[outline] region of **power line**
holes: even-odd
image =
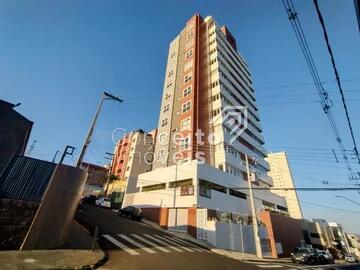
[[[315,192],[322,191],[359,191],[360,189],[360,187],[345,187],[333,188],[313,187],[314,188],[308,187],[298,187],[290,188],[284,187],[286,188],[274,187],[252,187],[253,190],[259,190],[276,191],[280,190],[281,191],[311,191]],[[246,187],[233,187],[230,189],[241,190],[246,190],[250,188]]]
[[[305,82],[301,83],[290,84],[276,85],[266,86],[260,87],[262,86],[258,86],[254,87],[258,90],[261,89],[277,89],[282,88],[297,87],[304,86],[313,85],[313,82]],[[359,79],[358,78],[354,78],[354,79],[341,80],[344,82],[350,82],[359,81]],[[329,81],[321,81],[322,84],[336,83],[336,82],[332,80],[327,80]]]
[[[323,32],[324,38],[326,42],[327,48],[330,55],[331,61],[332,66],[335,74],[336,80],[341,96],[342,102],[345,112],[353,143],[354,147],[354,151],[357,157],[359,164],[360,162],[360,158],[356,143],[350,118],[343,90],[341,84],[340,79],[337,68],[335,62],[334,56],[330,44],[328,36],[323,17],[319,8],[318,2],[317,0],[313,0],[313,2],[316,8],[317,13]]]
[[[333,114],[331,108],[333,104],[327,92],[324,88],[316,67],[315,63],[308,45],[307,41],[297,14],[294,7],[292,0],[282,0],[283,4],[286,11],[292,27],[295,33],[297,39],[300,46],[310,72],[317,90],[323,110],[327,117],[336,140],[339,148],[341,151],[347,166],[348,171],[352,171],[351,167],[348,161],[347,154],[343,145],[337,125]]]
[[[354,211],[346,209],[333,207],[326,205],[319,204],[311,202],[304,201],[300,200],[301,203],[304,204],[311,205],[313,206],[325,208],[339,211],[351,213],[356,214],[360,214],[360,212],[356,211]]]

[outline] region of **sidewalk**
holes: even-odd
[[[157,229],[161,230],[167,233],[186,240],[191,241],[210,250],[215,253],[220,255],[229,257],[234,259],[243,261],[260,262],[284,263],[291,263],[291,258],[264,258],[260,259],[256,255],[226,250],[216,248],[207,242],[208,241],[200,240],[194,238],[188,234],[183,232],[177,232],[166,230],[156,223],[143,218],[142,222]]]
[[[69,235],[69,240],[60,249],[54,250],[38,250],[20,251],[16,250],[12,251],[0,251],[0,260],[1,270],[8,270],[56,269],[78,269],[85,266],[89,266],[88,269],[105,259],[105,253],[98,248],[97,244],[95,251],[91,250],[92,237],[77,223],[74,221]]]

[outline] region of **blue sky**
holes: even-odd
[[[68,144],[80,148],[102,91],[106,90],[125,99],[121,105],[107,102],[101,114],[92,144],[86,156],[86,160],[101,164],[105,162],[104,152],[112,150],[111,132],[118,126],[129,130],[140,128],[149,130],[157,126],[159,109],[169,42],[176,36],[190,17],[198,11],[202,16],[213,15],[219,24],[226,24],[237,40],[239,50],[251,69],[268,151],[287,150],[296,185],[300,187],[323,187],[321,181],[326,180],[330,183],[329,187],[349,186],[348,174],[343,163],[337,165],[329,152],[337,147],[325,115],[322,111],[304,59],[280,0],[264,1],[107,1],[80,0],[76,1],[26,1],[2,0],[0,10],[0,98],[14,103],[23,102],[17,110],[35,122],[30,143],[34,138],[38,141],[33,151],[33,157],[51,159],[56,150],[61,150]],[[323,13],[347,99],[356,137],[359,143],[360,126],[359,122],[360,82],[359,66],[360,60],[360,38],[356,22],[353,1],[320,0],[320,7]],[[321,77],[334,102],[334,112],[346,149],[352,148],[348,129],[322,34],[312,1],[294,1]],[[320,193],[298,192],[306,218],[321,218],[342,223],[350,232],[359,232],[360,216],[360,207],[334,196],[339,193]],[[355,192],[340,192],[344,196],[360,202],[360,195]],[[352,213],[313,205],[313,203],[325,206],[346,209]],[[360,170],[360,165],[353,163],[354,170]]]

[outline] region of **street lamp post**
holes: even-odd
[[[255,206],[254,197],[253,193],[251,177],[250,173],[250,169],[248,160],[248,156],[249,155],[245,154],[246,164],[247,176],[250,200],[250,204],[252,217],[252,221],[254,234],[256,251],[257,257],[262,258],[262,253],[260,240],[259,235],[259,231],[257,218]]]
[[[360,203],[359,203],[348,198],[343,196],[334,196],[336,197],[344,199],[358,205],[360,205]]]
[[[124,101],[123,100],[109,93],[105,92],[103,92],[95,114],[93,119],[86,137],[82,148],[77,161],[76,167],[80,167],[81,164],[85,155],[88,145],[90,144],[92,135],[101,109],[102,105],[105,100],[112,100],[116,101],[120,103]]]
[[[111,153],[107,152],[104,154],[109,155],[106,157],[105,158],[110,160],[111,159],[111,163],[110,164],[108,173],[106,186],[105,191],[104,193],[107,198],[107,195],[110,183],[110,180],[112,172],[114,160],[114,157],[115,155]],[[111,156],[111,157],[112,158],[108,157]]]

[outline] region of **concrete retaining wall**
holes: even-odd
[[[45,193],[36,215],[21,247],[22,250],[37,249],[51,249],[62,245],[66,240],[72,220],[79,202],[82,190],[85,183],[87,174],[84,170],[65,165],[59,165],[57,170]]]

